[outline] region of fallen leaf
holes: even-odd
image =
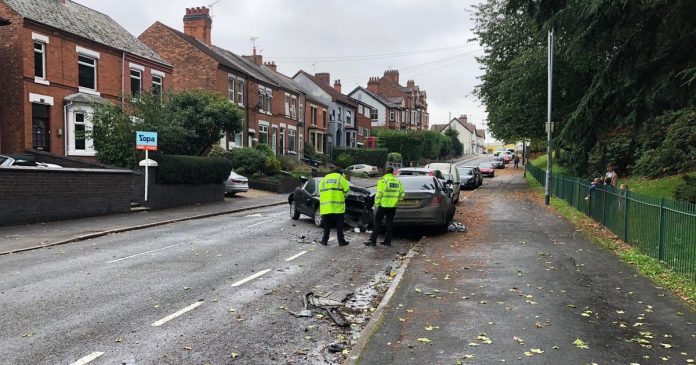
[[[233,359],[236,359],[239,355],[236,353],[234,352],[233,351],[229,357]]]
[[[578,338],[572,343],[577,347],[583,349],[588,349],[589,347],[585,342]]]
[[[540,349],[536,348],[532,348],[531,350],[530,348],[530,352],[537,354],[541,354],[545,352],[544,351]]]
[[[667,349],[672,348],[672,345],[671,344],[661,343],[660,342],[660,346],[662,346],[662,347]]]
[[[426,338],[422,337],[424,338],[418,338],[417,341],[418,341],[425,344],[432,343],[432,341],[430,339]]]

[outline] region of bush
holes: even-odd
[[[222,147],[219,145],[214,145],[211,150],[208,154],[208,157],[217,158],[221,158],[226,159],[231,161],[233,158],[234,153],[231,151],[226,150]]]
[[[643,154],[637,160],[634,172],[639,175],[650,177],[656,177],[692,171],[696,168],[696,111],[689,109],[684,109],[656,118],[655,124],[666,126],[666,134],[663,129],[656,133],[652,133],[651,138],[656,139],[662,139],[661,143],[655,147],[648,145],[645,151],[636,151]]]
[[[343,167],[359,163],[372,165],[382,169],[385,165],[387,160],[388,150],[383,148],[373,149],[363,149],[341,148],[334,148],[334,156],[338,156],[335,162],[340,166]],[[343,166],[339,163],[339,159],[344,154],[349,156],[353,159],[349,161],[347,157],[345,158],[344,162],[351,162],[347,165]]]
[[[266,157],[264,161],[264,168],[262,172],[267,176],[271,176],[275,175],[280,172],[280,166],[281,168],[280,162],[277,158],[273,157]]]
[[[387,159],[388,162],[399,163],[400,163],[404,160],[402,160],[402,156],[400,153],[396,152],[392,152],[388,154]]]
[[[273,154],[271,149],[266,144],[260,144],[254,147],[250,147],[240,148],[235,151],[233,156],[232,163],[237,172],[241,174],[245,174],[254,176],[258,174],[263,174],[271,176],[280,171],[280,162]]]
[[[215,184],[222,184],[229,175],[232,168],[231,162],[226,159],[194,156],[154,154],[152,159],[158,162],[157,184],[190,184],[194,185]]]
[[[696,203],[696,176],[683,175],[683,180],[682,184],[678,186],[675,192],[674,196],[676,200],[682,200],[687,201],[692,203]]]
[[[301,164],[301,160],[300,162],[295,155],[283,155],[278,157],[278,158],[280,162],[280,166],[281,170],[286,171],[291,171]]]
[[[347,167],[355,164],[355,160],[353,156],[351,154],[347,153],[343,152],[345,153],[342,153],[336,158],[335,163],[338,166],[342,168],[346,168]]]

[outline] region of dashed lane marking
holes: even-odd
[[[192,310],[205,303],[202,301],[198,301],[178,311],[151,324],[151,326],[156,326],[154,327],[160,326],[165,323],[184,314],[185,313]]]
[[[249,228],[259,225],[273,221],[271,220],[267,220],[265,221],[264,221],[257,223],[247,226],[247,228]]]
[[[301,252],[286,259],[284,260],[287,262],[291,261],[307,253],[309,251],[301,251]]]
[[[137,254],[113,260],[106,262],[107,264],[116,262],[124,260],[135,257],[152,253],[179,246],[183,244],[184,243],[180,243],[180,244],[173,245],[160,248]]]
[[[247,282],[255,279],[271,271],[271,269],[267,269],[260,271],[246,278],[236,282],[231,285],[231,286],[235,287],[243,284]]]
[[[103,355],[105,353],[103,352],[94,352],[76,361],[69,365],[83,365],[88,363]]]

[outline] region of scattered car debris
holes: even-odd
[[[448,227],[448,232],[466,232],[469,230],[468,229],[464,224],[457,222],[451,221]]]
[[[327,346],[328,351],[335,353],[343,351],[345,349],[345,345],[337,343],[332,343]]]

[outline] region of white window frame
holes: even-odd
[[[237,79],[237,102],[239,106],[244,106],[244,88],[245,80],[243,79]]]
[[[305,104],[301,103],[299,105],[299,112],[298,119],[300,123],[304,123],[305,116],[304,115],[304,105]]]
[[[50,85],[50,84],[47,80],[47,61],[46,63],[47,55],[47,47],[48,41],[47,43],[48,38],[45,36],[46,42],[34,38],[34,63],[35,61],[37,52],[41,54],[42,62],[42,66],[41,64],[43,76],[42,77],[36,76],[36,73],[34,69],[34,82],[39,84]],[[37,51],[36,45],[41,45],[41,49]]]
[[[92,106],[82,105],[72,107],[68,107],[68,118],[69,122],[67,134],[68,144],[67,156],[83,156],[87,157],[96,155],[93,144],[93,140],[88,137],[89,133],[93,128],[93,125],[91,119],[93,112]],[[83,124],[85,128],[85,149],[76,149],[76,116],[81,113],[84,117]]]
[[[259,132],[258,143],[263,143],[261,139],[261,135],[265,133],[266,138],[266,142],[263,144],[269,145],[269,123],[264,121],[259,121]]]
[[[265,113],[265,107],[264,107],[266,99],[265,88],[264,88],[261,86],[259,86],[259,101],[257,107],[259,111]]]
[[[153,72],[152,73],[152,85],[151,90],[154,90],[155,86],[159,86],[159,95],[163,94],[164,89],[163,88],[164,77]],[[155,81],[155,79],[157,79],[160,81]]]
[[[297,98],[295,95],[291,95],[290,114],[292,119],[297,119]]]
[[[310,122],[312,126],[317,126],[317,124],[319,116],[318,112],[319,110],[317,106],[311,105],[310,107],[311,117],[310,115],[311,120]]]
[[[78,89],[80,92],[97,95],[101,95],[98,91],[98,64],[99,58],[92,55],[96,52],[78,52]],[[94,79],[94,89],[79,85],[79,67],[80,65],[92,67],[93,71]],[[80,56],[86,58],[93,60],[93,65],[80,60]]]
[[[290,117],[290,94],[286,93],[285,94],[284,98],[285,111],[285,115],[286,117]]]
[[[131,88],[131,96],[138,98],[138,94],[142,93],[143,87],[143,81],[142,83],[143,75],[143,70],[131,67],[129,73],[129,77]],[[139,81],[139,93],[134,95],[132,86],[134,78]],[[134,76],[133,72],[137,73],[137,76]]]
[[[266,114],[272,115],[272,103],[273,93],[272,89],[268,88],[266,88]]]
[[[237,82],[236,78],[232,75],[228,75],[228,99],[233,103],[235,103],[236,97],[237,97],[235,87],[236,89]]]
[[[297,132],[296,127],[292,126],[288,126],[288,141],[287,145],[289,146],[288,151],[289,152],[295,153],[297,150]]]
[[[396,114],[394,109],[390,109],[390,121],[395,121],[395,118]]]

